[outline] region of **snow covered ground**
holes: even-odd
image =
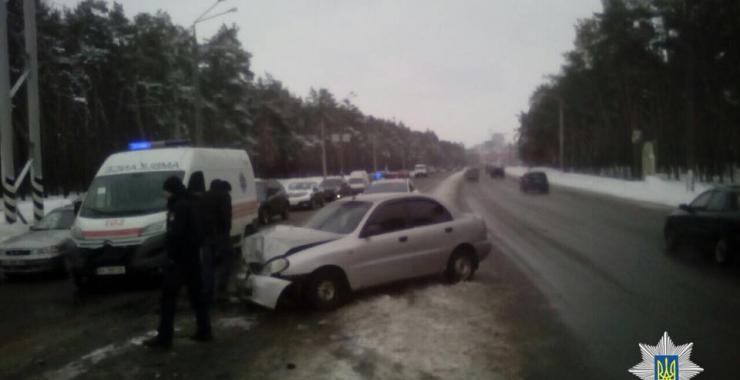
[[[711,187],[711,185],[697,183],[693,192],[687,190],[684,182],[665,180],[655,176],[649,176],[643,181],[633,181],[573,173],[564,173],[558,170],[547,168],[532,168],[546,172],[550,183],[565,187],[595,192],[621,198],[657,204],[674,207],[682,203],[688,203],[705,190]],[[524,167],[506,167],[506,174],[518,177],[530,170]]]
[[[29,226],[22,223],[19,218],[17,223],[11,225],[7,224],[4,215],[0,215],[0,242],[19,234],[28,231]],[[47,212],[59,207],[60,207],[70,204],[76,197],[76,195],[71,195],[67,198],[65,198],[60,196],[47,198],[44,203],[45,211]],[[31,224],[34,222],[33,217],[33,207],[30,196],[24,201],[19,201],[18,208],[27,221]],[[0,208],[0,213],[4,212],[1,206]]]

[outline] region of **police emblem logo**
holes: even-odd
[[[639,344],[643,361],[628,371],[643,380],[688,380],[701,373],[703,369],[689,360],[693,347],[693,343],[676,346],[666,332],[656,346],[652,346],[645,344]]]

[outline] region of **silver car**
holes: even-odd
[[[282,294],[287,292],[304,297],[317,309],[330,310],[337,307],[352,291],[410,278],[444,273],[451,282],[464,281],[472,277],[480,262],[488,256],[492,247],[485,223],[476,215],[451,212],[434,198],[421,194],[393,194],[363,195],[331,204],[316,214],[301,227],[279,226],[246,238],[242,248],[248,271],[242,276],[245,295],[250,301],[274,309]]]
[[[6,276],[27,273],[54,271],[64,271],[64,255],[75,249],[75,245],[71,238],[70,230],[75,218],[73,205],[53,210],[37,223],[30,227],[29,232],[13,237],[0,244],[0,268]]]

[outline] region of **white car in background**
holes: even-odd
[[[393,179],[379,180],[374,182],[365,190],[365,194],[390,193],[413,193],[417,192],[411,180],[403,178],[401,179]]]
[[[243,256],[248,271],[242,278],[246,298],[255,303],[274,309],[282,295],[305,297],[315,309],[330,310],[339,306],[352,291],[410,278],[444,273],[450,282],[470,280],[481,261],[488,256],[492,246],[485,223],[477,215],[452,212],[434,198],[421,194],[385,194],[363,195],[333,203],[316,214],[301,227],[277,226],[246,238],[243,245]]]
[[[297,181],[292,181],[286,186],[289,199],[290,207],[297,208],[306,208],[315,209],[321,207],[325,204],[323,193],[319,189],[319,181],[303,181],[295,180]]]
[[[427,165],[423,164],[416,164],[412,172],[412,177],[426,177],[429,175],[429,171]]]

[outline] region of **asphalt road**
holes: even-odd
[[[705,370],[699,379],[736,379],[740,353],[740,283],[738,267],[722,268],[716,266],[695,248],[684,247],[674,257],[665,254],[662,238],[662,227],[669,209],[554,187],[549,195],[521,194],[515,179],[495,180],[483,177],[479,183],[465,182],[461,189],[461,202],[464,207],[483,216],[496,239],[496,255],[485,267],[496,272],[496,276],[483,280],[507,282],[519,289],[521,300],[509,311],[519,334],[526,378],[615,379],[636,378],[626,370],[642,361],[637,343],[656,344],[666,330],[676,344],[694,343],[691,359]]]

